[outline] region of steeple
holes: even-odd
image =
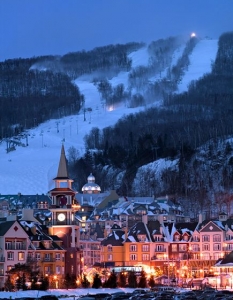
[[[68,171],[66,158],[65,154],[64,145],[62,144],[60,159],[57,175],[58,176],[54,179],[68,179]]]
[[[62,144],[60,159],[58,168],[57,177],[54,178],[55,183],[57,188],[63,187],[67,187],[71,188],[71,183],[74,181],[68,177],[68,170],[66,158],[65,154],[64,145]]]

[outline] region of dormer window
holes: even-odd
[[[138,235],[138,238],[139,242],[145,242],[146,240],[146,235]]]
[[[154,235],[154,241],[160,241],[161,239],[162,238],[158,235]]]
[[[185,235],[183,236],[183,240],[187,242],[188,241],[188,237],[189,236]]]
[[[141,215],[146,215],[147,212],[145,211],[147,210],[139,209],[137,211],[136,209],[136,214]]]
[[[44,247],[47,249],[49,249],[51,244],[49,241],[45,241],[44,243]]]
[[[174,237],[174,241],[180,241],[180,235],[179,234],[175,234]]]
[[[44,201],[45,202],[42,201],[38,203],[37,204],[38,209],[48,209],[48,202]]]

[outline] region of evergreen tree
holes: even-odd
[[[77,287],[76,280],[77,282],[77,279],[75,275],[73,274],[71,275],[70,288],[72,288],[73,289]]]
[[[43,290],[44,291],[49,289],[49,281],[47,276],[43,277],[42,275],[41,281],[40,290]]]
[[[111,288],[116,288],[117,286],[117,277],[115,271],[113,270],[110,275],[108,279],[107,278],[106,287]]]
[[[152,276],[151,274],[148,284],[150,287],[151,288],[155,287],[155,282],[153,274]]]
[[[139,282],[138,285],[139,288],[146,288],[147,284],[146,274],[144,270],[141,271]]]
[[[68,272],[65,276],[63,283],[64,288],[69,289],[71,286],[71,277],[69,273]]]
[[[83,288],[88,288],[90,285],[90,283],[87,278],[86,275],[83,275],[83,277],[81,283]]]
[[[101,287],[102,285],[102,283],[100,277],[98,273],[97,273],[94,275],[92,288],[96,288],[97,289]]]
[[[136,275],[134,271],[130,271],[128,275],[128,284],[130,288],[136,288],[137,286],[137,280]]]
[[[126,285],[126,274],[125,276],[124,272],[122,272],[119,274],[118,285],[121,287],[125,287]]]
[[[5,290],[11,292],[14,288],[14,284],[13,283],[10,275],[8,275],[6,282],[5,280],[4,288]]]
[[[21,285],[21,289],[23,290],[27,290],[26,281],[26,277],[25,273],[23,273]]]

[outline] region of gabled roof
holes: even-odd
[[[125,238],[125,232],[122,230],[114,230],[113,232],[108,235],[105,239],[101,241],[101,245],[105,246],[109,245],[116,246],[122,246]]]
[[[13,225],[16,221],[15,220],[13,221],[8,221],[0,223],[0,236],[4,236],[7,232]]]
[[[227,255],[226,256],[226,257],[221,260],[220,260],[214,265],[217,266],[221,267],[224,266],[233,266],[233,251],[231,252]]]
[[[150,234],[148,229],[146,225],[142,222],[137,222],[133,227],[132,226],[128,232],[128,236],[125,242],[139,242],[138,235],[146,235],[146,239],[145,242],[150,242],[151,240]]]
[[[206,220],[204,221],[200,224],[198,224],[197,229],[200,232],[205,230],[210,231],[210,230],[213,231],[225,231],[225,228],[221,221],[217,220]],[[211,228],[212,226],[212,230]]]

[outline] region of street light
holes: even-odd
[[[58,288],[58,284],[57,275],[55,275],[54,274],[53,279],[55,283],[55,288],[57,289]]]

